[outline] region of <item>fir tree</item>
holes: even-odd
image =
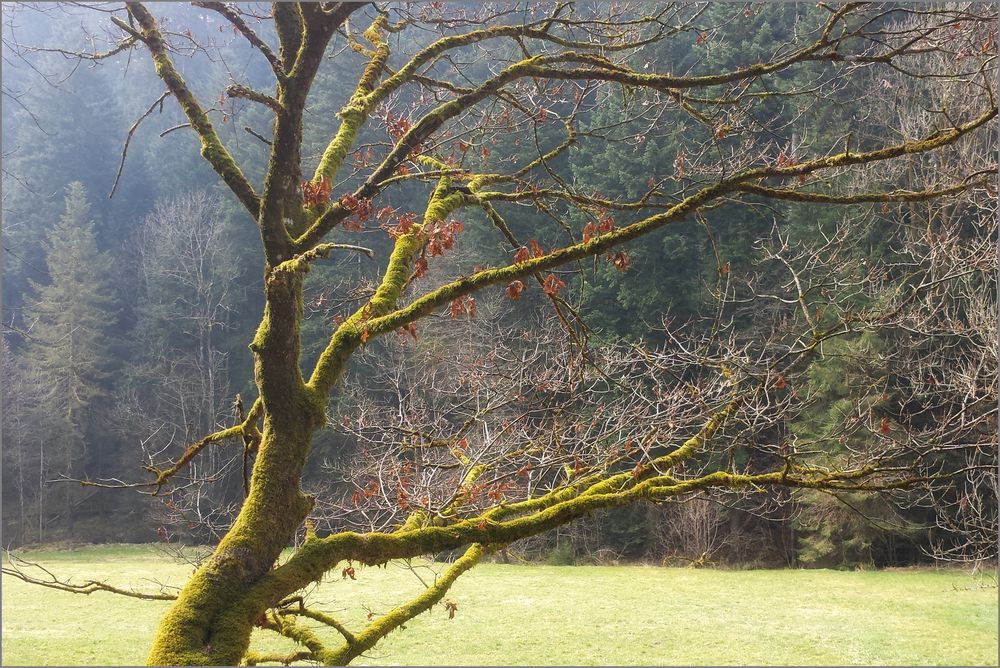
[[[111,259],[98,249],[85,190],[78,181],[66,187],[65,212],[47,237],[45,261],[49,278],[48,285],[31,282],[36,296],[28,301],[27,311],[30,334],[24,365],[47,379],[47,386],[41,394],[40,403],[46,418],[40,428],[46,431],[47,459],[52,462],[52,470],[70,476],[83,475],[89,445],[98,439],[97,409],[108,397],[114,363],[112,330],[114,323],[115,302],[110,283]],[[71,523],[72,494],[66,493],[65,519]]]

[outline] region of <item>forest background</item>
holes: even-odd
[[[210,447],[191,467],[190,479],[212,479],[166,498],[81,486],[72,479],[135,480],[155,453],[175,457],[192,441],[236,420],[241,397],[253,397],[252,359],[246,345],[261,316],[260,246],[237,203],[198,154],[197,141],[174,104],[150,105],[162,86],[147,59],[121,56],[90,64],[47,52],[22,61],[5,41],[3,125],[3,546],[57,541],[213,543],[224,533],[243,495],[241,450]],[[950,556],[995,559],[995,548],[949,551],[953,545],[968,546],[930,507],[900,509],[875,496],[805,492],[744,504],[697,498],[660,507],[642,504],[600,513],[508,549],[503,556],[567,563],[605,559],[728,565],[904,566]],[[887,230],[917,213],[918,205],[831,207],[773,204],[766,207],[721,207],[706,214],[703,224],[663,229],[628,249],[627,268],[598,260],[575,273],[566,295],[586,323],[589,347],[629,341],[655,347],[665,341],[664,323],[696,320],[712,310],[719,276],[755,276],[777,220],[787,237],[809,243],[848,218],[854,226],[855,261],[880,263],[895,253]],[[254,183],[260,180],[267,153],[268,110],[222,93],[232,81],[267,82],[268,66],[210,12],[178,2],[156,6],[166,25],[216,47],[176,61],[183,77],[206,99],[220,98],[214,113],[222,138]],[[777,50],[813,4],[713,5],[705,18],[722,26],[710,35],[657,43],[654,57],[681,72],[694,64],[731,70]],[[580,189],[637,199],[636,184],[652,183],[677,169],[687,120],[636,141],[584,147],[562,156]],[[354,395],[329,408],[331,426],[314,441],[304,484],[350,493],[350,481],[337,479],[338,462],[364,446],[341,419],[364,406],[392,406],[400,389],[382,355],[373,353],[353,362],[350,385]],[[863,360],[899,343],[887,333],[842,338],[811,365],[814,405],[783,429],[805,438],[834,433],[850,410],[846,378],[871,371]],[[503,318],[549,337],[550,305],[540,291],[482,307],[479,320],[441,328],[437,336],[374,342],[379,352],[405,345],[430,359],[457,360],[490,336],[491,323]],[[307,297],[302,349],[316,357],[329,323],[362,297],[337,288],[373,281],[376,266],[358,255],[317,264]],[[836,103],[803,110],[775,99],[774,146],[793,148],[805,138],[831,144],[858,115],[868,115],[873,101],[841,90]],[[81,34],[100,33],[103,16],[71,7],[34,22],[4,6],[5,28],[15,26],[19,44],[77,43]],[[331,117],[352,90],[355,67],[322,69],[309,105],[316,117]],[[507,258],[503,248],[468,222],[446,262],[489,263]],[[921,408],[874,390],[866,407],[894,425],[910,421]],[[995,517],[996,489],[979,478],[962,488],[981,517]],[[355,237],[382,257],[392,248],[390,236],[375,225]],[[623,93],[620,109],[608,104],[583,120],[584,127],[612,124],[630,102]],[[992,411],[980,423],[980,437],[996,458],[996,383]],[[497,134],[474,148],[482,157],[519,152]],[[528,209],[511,223],[514,233],[527,239],[539,214]],[[390,205],[405,207],[424,192],[403,185]],[[811,70],[803,68],[784,82],[789,89],[806,85]],[[119,178],[123,144],[137,118],[152,112],[133,133]],[[326,136],[306,137],[307,152],[321,153]],[[745,332],[764,324],[743,312]],[[994,350],[996,291],[985,306],[992,309]],[[558,135],[562,127],[552,124],[539,130]],[[374,127],[368,141],[385,141]]]

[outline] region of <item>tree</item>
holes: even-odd
[[[5,518],[4,529],[6,536],[16,536],[22,542],[33,536],[43,539],[45,526],[44,505],[44,484],[45,476],[43,453],[43,436],[32,428],[38,421],[39,390],[42,385],[34,374],[30,375],[15,362],[7,343],[4,339],[1,347],[4,379],[3,390],[4,419],[3,424],[3,439],[7,445],[4,460],[4,475],[8,483],[4,501],[7,508],[18,507],[17,520]]]
[[[724,204],[792,202],[832,205],[927,201],[983,187],[996,166],[987,158],[920,189],[850,187],[852,174],[908,156],[931,154],[991,126],[997,114],[991,91],[992,9],[985,6],[924,10],[855,4],[803,6],[796,33],[783,48],[733,67],[697,61],[682,72],[645,57],[655,45],[675,41],[695,51],[713,49],[720,21],[693,4],[651,10],[625,3],[582,10],[566,4],[471,8],[421,4],[418,11],[343,3],[273,3],[270,13],[211,1],[195,4],[220,16],[252,45],[274,75],[273,91],[234,81],[209,109],[175,65],[176,56],[208,39],[190,28],[164,27],[148,7],[133,1],[108,16],[122,34],[111,50],[145,49],[208,162],[258,227],[264,259],[264,313],[252,342],[257,397],[238,423],[194,442],[178,460],[156,467],[145,489],[166,494],[173,478],[211,443],[240,436],[254,459],[248,494],[232,527],[182,590],[158,629],[148,661],[184,665],[307,659],[333,664],[348,663],[411,618],[441,601],[454,581],[485,556],[517,540],[553,529],[600,509],[675,498],[706,489],[753,491],[774,487],[848,491],[903,489],[928,480],[927,457],[885,441],[841,457],[788,449],[780,439],[746,464],[733,450],[784,419],[795,402],[783,391],[827,340],[856,330],[855,317],[821,319],[811,311],[823,297],[793,292],[799,328],[780,330],[756,349],[737,336],[716,338],[716,331],[664,334],[682,352],[656,359],[613,357],[623,370],[649,363],[650,395],[616,394],[596,377],[573,380],[587,362],[586,350],[566,369],[566,401],[596,422],[591,438],[574,441],[571,427],[543,420],[533,434],[557,429],[571,444],[569,461],[550,452],[467,441],[464,449],[458,432],[433,435],[459,448],[460,475],[448,476],[449,494],[413,496],[414,473],[401,465],[392,472],[393,489],[368,488],[358,501],[390,498],[397,523],[372,531],[340,530],[321,536],[309,520],[317,503],[301,486],[313,435],[327,424],[327,404],[339,397],[347,364],[360,349],[374,350],[383,335],[421,337],[418,321],[443,311],[447,320],[476,317],[476,293],[496,291],[512,299],[540,288],[562,328],[582,346],[561,268],[592,260],[627,271],[631,258],[623,246],[683,221],[700,221]],[[796,143],[777,132],[779,101],[803,115],[837,106],[836,82],[887,69],[972,82],[978,104],[969,112],[934,114],[938,127],[919,136],[868,133],[863,118],[839,137],[816,134]],[[343,563],[375,564],[458,548],[464,552],[426,591],[352,633],[295,594]],[[371,252],[351,242],[357,232],[380,225],[391,238],[391,251],[358,307],[332,322],[317,360],[302,359],[303,287],[312,264],[336,252]],[[663,172],[635,187],[636,196],[582,191],[558,169],[580,145],[639,141],[653,120],[692,119],[695,128]],[[255,188],[219,136],[227,99],[258,103],[273,115],[266,173]],[[346,47],[333,53],[358,65],[356,84],[315,154],[303,142],[312,85],[335,41]],[[513,262],[499,267],[469,267],[436,282],[429,271],[465,232],[456,215],[472,212],[506,244]],[[587,392],[645,409],[657,420],[641,433],[621,434],[620,421],[596,419]],[[246,656],[249,637],[256,626],[291,637],[306,649],[290,657]],[[542,467],[531,485],[510,486],[507,496],[472,494],[486,479],[515,475],[530,463]],[[557,224],[552,233],[525,233],[513,223],[520,207],[532,207]],[[604,128],[585,121],[597,107],[625,101],[626,117]],[[924,55],[952,51],[968,56],[962,72],[937,68]],[[296,621],[298,615],[326,624],[341,634],[332,646]],[[606,456],[608,444],[623,450],[628,442],[643,454],[627,464]],[[426,206],[397,198],[400,185],[423,186]],[[719,256],[711,282],[726,290],[732,265]],[[789,89],[781,83],[802,69],[811,72],[808,85]],[[276,560],[303,526],[302,545],[280,565]],[[397,34],[417,33],[411,53],[399,52]],[[722,21],[739,21],[745,10],[735,7]],[[531,159],[519,158],[521,144],[533,147]]]
[[[111,260],[97,248],[85,190],[78,181],[66,187],[65,212],[49,234],[45,262],[49,279],[47,284],[32,283],[37,295],[28,304],[29,337],[26,350],[27,368],[24,374],[44,379],[44,388],[36,394],[45,418],[41,423],[46,433],[39,435],[39,470],[57,471],[74,478],[87,475],[87,442],[101,442],[96,436],[103,425],[95,417],[98,407],[108,398],[114,364],[112,328],[115,320],[115,299],[110,283]],[[78,497],[67,486],[64,490],[62,514],[64,522],[71,526]],[[91,474],[102,475],[105,471],[91,470]],[[45,514],[39,506],[40,517]]]
[[[4,196],[5,278],[3,288],[5,321],[20,326],[23,295],[29,291],[29,279],[40,280],[39,269],[44,263],[44,241],[62,211],[64,186],[71,181],[80,181],[90,195],[106,193],[115,170],[117,146],[104,140],[101,131],[80,131],[85,128],[116,126],[124,114],[117,104],[127,105],[127,96],[117,96],[99,68],[83,67],[69,80],[63,74],[64,55],[46,50],[32,58],[30,71],[38,79],[28,79],[23,68],[10,67],[3,80],[4,110]],[[101,20],[91,12],[79,13],[77,22],[48,21],[43,7],[9,3],[2,8],[4,61],[13,64],[28,58],[16,41],[58,43],[75,38]],[[142,202],[136,191],[148,183],[138,165],[124,176],[114,200],[91,199],[98,245],[114,255],[117,248],[110,241],[123,233],[117,226],[129,220]],[[45,144],[43,153],[32,149]]]
[[[136,235],[135,252],[140,297],[133,339],[136,348],[127,371],[129,397],[121,402],[130,413],[129,420],[149,424],[145,432],[154,434],[144,446],[148,452],[181,452],[186,444],[220,427],[233,413],[233,400],[224,345],[236,283],[241,271],[225,233],[226,225],[218,202],[202,191],[160,201],[138,227]],[[173,498],[170,510],[184,517],[183,523],[195,522],[200,530],[214,531],[207,519],[210,509],[216,511],[232,498],[235,490],[219,483],[211,490],[195,485],[189,499]],[[191,478],[216,477],[233,463],[233,453],[210,451],[205,458],[192,464]],[[202,496],[213,490],[219,501],[210,503]]]
[[[995,470],[997,439],[997,200],[995,184],[944,200],[905,204],[888,213],[902,228],[886,271],[900,278],[895,291],[886,291],[890,307],[884,326],[887,350],[877,358],[893,400],[887,411],[901,426],[906,443],[946,443],[956,474],[948,487],[922,489],[904,496],[905,505],[942,531],[935,532],[933,549],[939,559],[980,563],[996,561],[998,497]],[[976,156],[996,150],[996,127],[989,132],[966,138],[929,160],[910,159],[884,168],[875,178],[920,187],[977,160]],[[969,109],[967,89],[930,80],[892,76],[884,94],[887,99],[938,99],[944,109]],[[910,134],[932,126],[934,121],[914,104],[896,116]],[[875,114],[888,114],[883,103]],[[959,63],[967,56],[959,52]]]

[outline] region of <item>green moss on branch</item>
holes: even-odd
[[[306,627],[297,624],[292,620],[290,615],[280,613],[268,614],[268,623],[267,627],[307,648],[315,661],[317,661],[322,665],[341,665],[336,659],[335,655],[329,650],[316,634]]]
[[[371,93],[383,71],[390,54],[388,46],[381,37],[380,32],[387,22],[386,15],[379,14],[363,35],[372,43],[375,49],[358,82],[353,94],[348,102],[338,114],[341,122],[337,132],[326,148],[318,164],[312,180],[317,183],[324,175],[332,180],[343,163],[355,141],[360,128],[367,119],[376,102]]]
[[[294,256],[292,259],[284,261],[271,270],[270,275],[272,280],[279,279],[281,274],[304,273],[309,270],[310,263],[318,259],[325,258],[334,250],[346,250],[364,253],[369,257],[373,257],[374,253],[371,249],[355,245],[327,243],[321,244],[310,250]]]
[[[418,596],[407,603],[396,608],[376,620],[357,636],[354,642],[348,643],[331,656],[335,665],[345,665],[369,649],[395,629],[439,603],[457,579],[464,573],[479,563],[487,551],[482,545],[472,544],[463,555],[449,566],[441,576]]]
[[[745,171],[730,178],[703,188],[662,213],[654,215],[610,233],[599,236],[587,242],[564,247],[543,256],[505,267],[485,270],[445,285],[415,300],[408,305],[384,317],[372,320],[368,325],[370,333],[374,335],[398,329],[429,313],[452,300],[490,285],[508,282],[540,270],[552,268],[571,261],[598,254],[615,246],[647,234],[669,223],[678,221],[709,202],[727,194],[740,190],[745,183],[772,176],[790,177],[838,167],[882,161],[908,154],[930,151],[953,142],[996,117],[997,109],[993,108],[966,124],[943,132],[937,132],[922,140],[908,141],[881,149],[860,153],[846,152],[814,160],[808,160],[791,167],[761,167]]]
[[[197,442],[187,447],[180,457],[170,466],[165,469],[158,469],[154,467],[147,467],[147,470],[157,476],[154,482],[156,489],[153,495],[157,494],[161,486],[193,460],[208,444],[220,442],[227,439],[239,436],[254,439],[260,439],[255,424],[260,417],[261,403],[258,397],[252,406],[245,420],[241,423],[206,436]]]
[[[431,196],[425,212],[422,225],[414,225],[408,233],[397,238],[387,264],[382,280],[370,300],[342,323],[333,334],[317,362],[307,385],[324,397],[328,395],[339,378],[352,352],[371,335],[370,323],[395,309],[397,301],[408,283],[413,261],[422,248],[426,240],[424,229],[444,220],[449,214],[466,202],[464,195],[457,193],[448,194],[451,182],[450,178],[442,177]]]
[[[255,219],[260,215],[260,201],[249,182],[223,145],[207,115],[172,64],[161,34],[153,17],[141,3],[129,2],[126,7],[141,28],[141,39],[149,48],[156,72],[166,85],[180,105],[185,115],[201,142],[201,154]]]

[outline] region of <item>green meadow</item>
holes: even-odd
[[[643,566],[565,566],[484,564],[462,577],[447,596],[459,607],[452,620],[441,605],[396,632],[357,663],[375,665],[535,665],[542,664],[727,665],[784,664],[813,665],[996,665],[998,647],[996,574],[977,575],[951,570],[836,571],[826,570],[702,570]],[[141,665],[157,620],[168,603],[128,599],[101,592],[86,596],[37,587],[4,575],[2,594],[3,665]],[[97,576],[111,584],[156,592],[162,585],[180,585],[192,569],[151,546],[102,546],[73,550],[24,553],[62,577],[80,581]],[[383,613],[408,594],[416,594],[442,565],[421,562],[356,569],[356,580],[342,579],[339,572],[308,594],[311,604],[338,617],[350,628],[361,629],[368,612]],[[293,650],[293,644],[266,631],[258,631],[251,646],[259,650]],[[333,641],[330,629],[318,631]]]

